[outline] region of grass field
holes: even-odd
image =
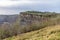
[[[4,39],[5,40],[60,40],[60,25],[56,25],[48,27],[38,30],[27,33],[22,34],[15,36]]]

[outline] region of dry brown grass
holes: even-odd
[[[31,31],[33,32],[26,33],[16,36],[14,36],[9,38],[3,39],[5,40],[60,40],[60,25],[54,25],[56,26],[52,26],[41,29],[36,31]]]

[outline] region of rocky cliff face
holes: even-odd
[[[45,12],[46,13],[43,12],[39,13],[41,12],[36,13],[28,12],[21,12],[20,15],[20,21],[22,25],[27,25],[25,24],[29,25],[34,23],[37,24],[38,24],[42,22],[47,21],[54,17],[56,17],[56,14]]]

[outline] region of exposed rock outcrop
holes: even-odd
[[[42,23],[42,22],[50,20],[52,18],[56,17],[56,14],[47,12],[21,12],[20,15],[20,22],[23,26],[24,25],[37,24]]]

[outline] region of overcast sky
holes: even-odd
[[[56,12],[60,12],[60,0],[0,0],[0,14],[17,14],[22,11],[32,10],[35,11],[49,11]]]

